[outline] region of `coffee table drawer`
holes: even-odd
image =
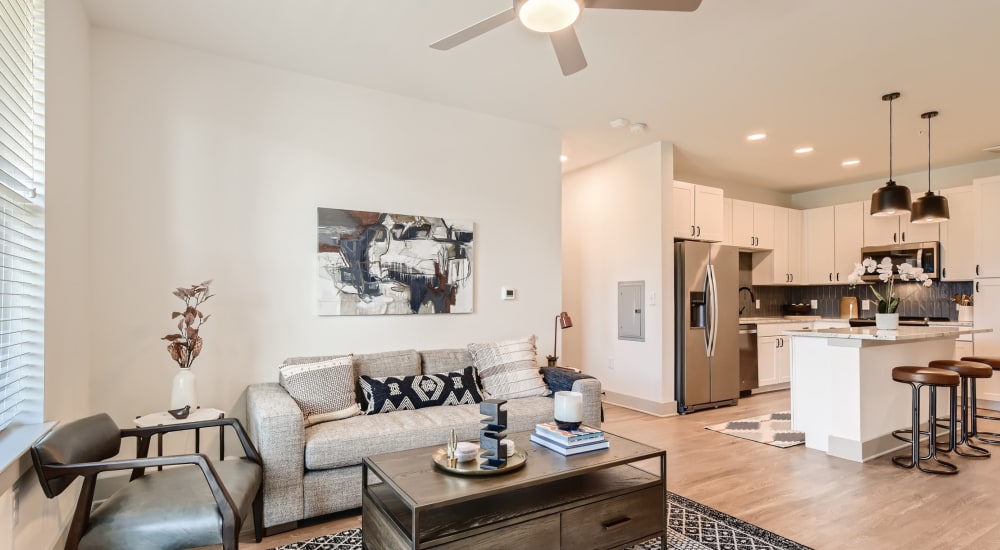
[[[559,548],[559,527],[560,519],[558,515],[551,515],[500,529],[436,547],[436,550],[467,550],[472,547],[478,550],[508,550],[512,548],[529,548],[546,549]]]
[[[663,508],[664,494],[662,487],[652,487],[563,512],[561,524],[561,548],[609,548],[660,532],[665,521]]]

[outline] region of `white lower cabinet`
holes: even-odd
[[[790,351],[791,337],[781,334],[787,330],[808,330],[812,328],[812,322],[781,322],[777,323],[758,323],[758,387],[790,383]]]

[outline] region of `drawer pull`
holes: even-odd
[[[602,524],[602,530],[607,531],[620,527],[632,521],[632,518],[628,517],[623,517],[603,523]]]

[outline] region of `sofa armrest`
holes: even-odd
[[[583,378],[573,381],[572,391],[583,394],[583,423],[586,425],[599,428],[601,425],[603,417],[602,410],[602,389],[600,381],[595,378]]]
[[[276,383],[250,385],[247,390],[247,430],[263,461],[264,473],[264,528],[303,519],[304,515],[304,419],[300,408],[283,387]]]

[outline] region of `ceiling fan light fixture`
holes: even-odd
[[[514,4],[518,18],[525,27],[533,31],[545,33],[555,32],[567,28],[575,22],[581,11],[581,4],[576,0],[520,0]]]

